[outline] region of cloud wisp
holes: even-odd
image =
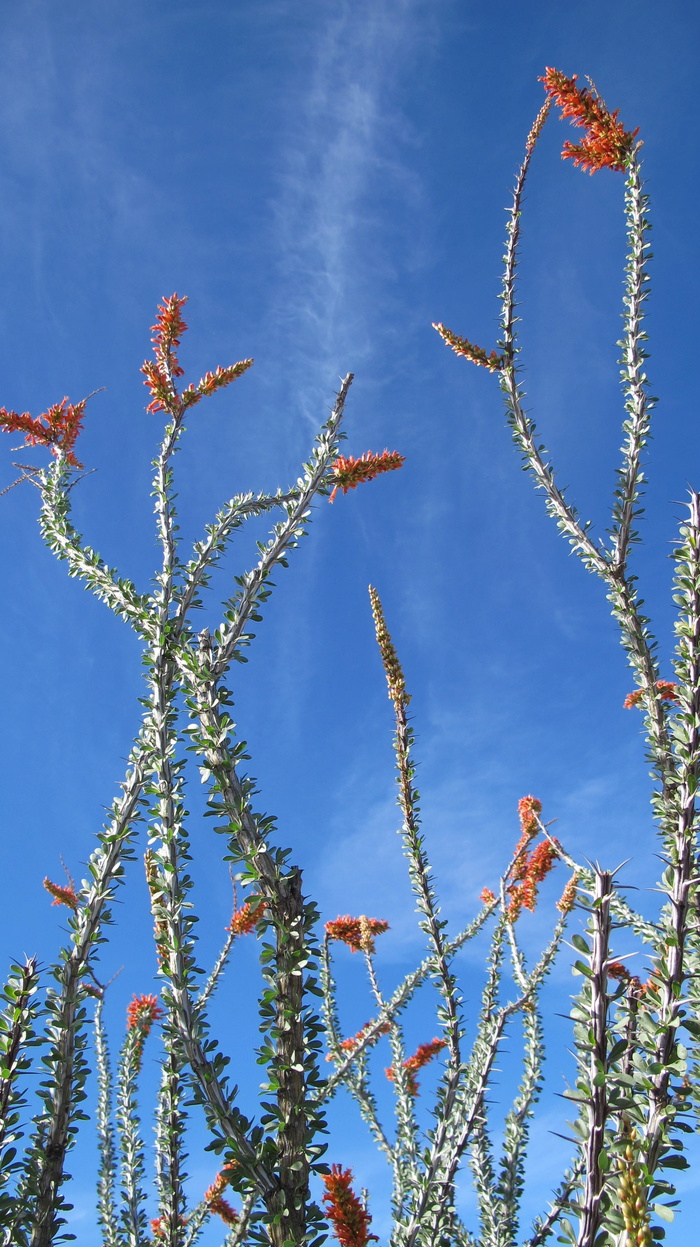
[[[392,221],[385,212],[384,195],[400,186],[403,203],[416,202],[419,192],[415,176],[400,152],[411,127],[401,114],[398,101],[400,77],[431,44],[432,17],[414,0],[392,0],[380,6],[364,0],[359,4],[344,3],[320,26],[310,57],[313,69],[294,123],[290,123],[277,202],[273,205],[275,242],[279,255],[279,285],[271,317],[292,340],[294,393],[300,395],[303,415],[317,423],[320,395],[327,396],[328,383],[342,370],[354,369],[372,353],[372,331],[384,309],[376,278],[392,271]]]

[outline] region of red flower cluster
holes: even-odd
[[[75,912],[78,907],[78,899],[73,886],[64,887],[53,883],[48,877],[43,880],[43,885],[53,898],[52,905],[65,905]]]
[[[360,1042],[364,1039],[367,1032],[372,1026],[372,1023],[368,1023],[353,1036],[346,1038],[339,1043],[339,1048],[346,1052],[353,1052]],[[386,1022],[374,1033],[378,1036],[382,1036],[388,1034],[390,1030],[390,1023]],[[326,1058],[327,1062],[335,1059],[335,1054],[329,1053]]]
[[[262,915],[263,911],[266,907],[266,902],[261,898],[253,898],[238,909],[234,910],[230,924],[226,929],[236,936],[248,934],[254,930]]]
[[[251,367],[254,361],[250,358],[226,367],[218,366],[215,372],[207,372],[197,385],[190,384],[183,392],[182,397],[183,407],[188,408],[199,402],[201,398],[210,396],[218,390],[227,386]]]
[[[559,854],[556,841],[550,838],[543,840],[533,851],[527,847],[537,835],[540,827],[539,816],[542,810],[542,802],[531,794],[519,799],[518,810],[521,827],[521,835],[515,849],[511,873],[511,881],[505,890],[508,896],[507,918],[511,923],[516,921],[523,907],[535,912],[538,887],[553,867]],[[563,914],[570,911],[575,901],[576,893],[576,876],[572,876],[557,906]],[[484,888],[479,896],[483,904],[495,904],[496,898],[490,889]]]
[[[148,405],[147,410],[153,412],[170,410],[176,400],[173,379],[184,374],[177,356],[177,349],[180,345],[182,334],[188,329],[181,314],[182,308],[187,301],[187,296],[181,298],[175,293],[168,298],[164,298],[158,309],[156,324],[152,326],[155,361],[145,361],[141,369],[146,378],[145,382],[152,395],[152,402]]]
[[[629,982],[632,977],[631,973],[623,963],[619,961],[610,961],[606,968],[607,976],[621,982]]]
[[[323,1176],[326,1191],[323,1196],[323,1201],[327,1218],[331,1222],[335,1235],[342,1247],[366,1247],[370,1241],[379,1241],[377,1237],[369,1232],[372,1217],[352,1190],[352,1169],[344,1169],[339,1165],[332,1165],[330,1173]]]
[[[72,405],[66,396],[61,402],[54,405],[34,419],[28,412],[18,413],[0,407],[0,427],[7,432],[18,432],[24,434],[25,444],[29,446],[41,445],[49,447],[54,455],[63,454],[71,467],[82,468],[74,453],[75,442],[82,429],[82,425],[87,399]]]
[[[521,826],[521,836],[515,850],[512,872],[512,881],[506,889],[509,897],[508,920],[515,923],[523,907],[534,913],[539,885],[551,870],[558,856],[556,843],[549,839],[544,840],[531,851],[527,847],[539,830],[539,815],[542,809],[542,801],[530,795],[519,800],[518,809]]]
[[[188,297],[178,297],[176,293],[159,304],[156,324],[152,326],[155,361],[145,361],[141,369],[146,379],[144,383],[149,389],[153,399],[146,408],[151,412],[166,411],[174,414],[177,409],[183,410],[198,403],[201,399],[226,386],[252,366],[254,360],[248,359],[224,368],[218,366],[215,372],[207,372],[197,385],[190,384],[179,399],[174,383],[175,378],[184,375],[177,354],[182,335],[188,329],[181,313]]]
[[[669,702],[678,703],[679,699],[677,692],[677,682],[659,680],[656,684],[656,688],[661,700]]]
[[[660,680],[656,682],[655,687],[660,698],[660,700],[672,703],[678,703],[677,684],[673,682]],[[632,708],[638,705],[644,697],[644,689],[639,688],[626,696],[623,704],[623,708]]]
[[[166,1242],[169,1238],[168,1227],[166,1223],[166,1218],[161,1216],[150,1221],[151,1231],[156,1242]],[[180,1217],[180,1223],[183,1228],[187,1225],[188,1217]]]
[[[414,1054],[403,1063],[403,1067],[407,1075],[407,1082],[409,1094],[413,1096],[418,1096],[418,1085],[415,1073],[430,1062],[446,1045],[446,1040],[435,1038],[428,1043],[420,1045]],[[394,1081],[394,1071],[390,1066],[385,1072],[390,1081]]]
[[[624,984],[628,990],[629,994],[639,1000],[646,994],[648,985],[632,974],[622,962],[616,961],[612,961],[607,964],[606,971],[608,977]]]
[[[143,1052],[145,1042],[154,1023],[162,1017],[162,1010],[155,995],[134,996],[127,1009],[127,1032],[135,1032],[133,1048],[135,1062],[139,1067]]]
[[[404,674],[394,645],[387,627],[380,598],[376,590],[370,584],[369,593],[375,626],[376,637],[387,680],[389,697],[396,705],[406,707],[411,699],[406,689]]]
[[[127,1009],[127,1030],[138,1029],[148,1034],[154,1022],[158,1021],[162,1016],[162,1009],[155,995],[144,995],[140,996],[134,996]]]
[[[489,353],[483,348],[456,334],[441,323],[433,323],[433,327],[453,350],[457,354],[466,358],[478,365],[486,367],[492,372],[500,371],[503,367],[505,362],[505,356],[498,354],[494,349]]]
[[[572,911],[576,901],[578,888],[578,876],[575,872],[567,883],[561,896],[556,906],[562,915],[567,914]]]
[[[518,800],[518,813],[520,820],[523,833],[530,838],[537,834],[538,826],[538,816],[542,810],[542,802],[530,794]]]
[[[531,156],[533,152],[541,132],[547,119],[551,106],[551,98],[547,97],[528,135],[525,146],[526,156]]]
[[[127,1009],[127,1031],[136,1032],[134,1042],[134,1051],[136,1062],[140,1063],[145,1042],[154,1023],[162,1017],[162,1010],[155,995],[134,996]]]
[[[175,293],[168,298],[164,297],[157,311],[156,324],[150,328],[154,335],[152,341],[158,361],[167,364],[173,376],[183,375],[175,352],[180,345],[182,335],[188,328],[181,315],[182,309],[188,300],[188,296],[180,297]]]
[[[629,709],[638,705],[644,694],[644,690],[640,687],[627,695],[623,703],[623,708]]]
[[[543,840],[533,851],[529,859],[522,881],[522,905],[534,913],[536,902],[538,885],[544,880],[554,865],[558,855],[555,845],[549,840]]]
[[[225,1171],[231,1166],[226,1166],[223,1171],[217,1174],[213,1184],[205,1191],[204,1200],[212,1212],[220,1216],[226,1225],[233,1226],[238,1222],[238,1214],[223,1196],[223,1192],[227,1187],[231,1175]]]
[[[359,484],[373,480],[377,476],[388,471],[399,469],[406,460],[398,451],[390,452],[386,449],[380,454],[367,451],[358,459],[351,456],[345,457],[340,456],[334,461],[332,468],[335,484],[329,500],[332,503],[339,488],[345,493]]]
[[[353,952],[365,950],[370,952],[374,952],[373,938],[389,929],[388,921],[374,918],[370,919],[363,915],[358,918],[347,916],[340,916],[336,919],[325,924],[325,929],[329,939],[346,943]]]
[[[585,129],[586,135],[581,144],[576,145],[566,141],[561,156],[573,159],[574,163],[588,170],[591,174],[602,168],[609,168],[614,171],[624,171],[638,130],[627,132],[618,120],[618,109],[611,113],[595,90],[576,87],[577,75],[569,79],[555,68],[547,67],[545,75],[541,79],[548,94],[561,109],[563,118],[570,118],[575,125]]]
[[[542,802],[533,796],[529,795],[520,799],[518,805],[518,811],[521,827],[521,836],[515,850],[515,867],[516,871],[520,862],[525,861],[527,856],[525,851],[529,842],[538,835],[539,827],[538,817],[542,809]]]

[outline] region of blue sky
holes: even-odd
[[[268,0],[72,1],[0,4],[3,62],[0,78],[0,404],[36,414],[67,394],[75,401],[95,389],[78,453],[93,473],[74,492],[75,524],[107,560],[146,587],[156,563],[148,468],[160,434],[139,375],[157,302],[175,290],[190,297],[182,358],[190,376],[252,354],[256,367],[226,392],[196,409],[178,466],[183,536],[195,538],[220,502],[241,489],[273,488],[292,481],[344,372],[357,374],[347,407],[348,452],[397,448],[407,457],[404,469],[317,509],[310,535],[283,574],[235,690],[237,713],[267,810],[275,812],[326,918],[361,911],[391,920],[380,951],[388,984],[420,955],[395,833],[390,710],[373,636],[366,585],[378,587],[411,689],[425,826],[447,915],[457,924],[474,912],[479,890],[494,882],[517,834],[516,800],[535,792],[572,852],[613,865],[631,855],[627,878],[643,888],[652,882],[653,837],[639,720],[621,707],[631,682],[601,590],[565,552],[510,447],[496,381],[450,354],[430,326],[438,320],[488,347],[495,342],[505,211],[527,131],[540,105],[545,64],[591,78],[628,127],[641,127],[654,226],[649,371],[659,402],[639,572],[666,660],[671,653],[670,548],[699,451],[692,351],[697,249],[696,75],[699,13],[689,0],[544,3],[395,0]],[[36,951],[49,962],[62,922],[40,885],[44,875],[61,878],[60,855],[78,877],[139,721],[142,685],[137,644],[42,548],[36,528],[37,496],[27,485],[0,499],[3,586],[2,833],[7,884],[0,919],[6,956]],[[525,208],[521,294],[526,387],[544,440],[581,511],[602,534],[607,524],[620,434],[617,352],[624,244],[621,177],[605,171],[592,178],[558,159],[568,126],[550,121],[534,162]],[[115,1036],[131,993],[151,990],[153,970],[142,874],[134,868],[123,904],[124,926],[104,955],[105,978],[124,965],[109,1002]],[[378,1232],[386,1231],[385,1179],[353,1111],[340,1104],[333,1115],[344,1142],[328,1158],[350,1164],[372,1192]],[[203,827],[198,885],[207,917],[203,948],[213,950],[229,911],[229,882]],[[545,1203],[557,1106],[550,1094],[532,1154],[531,1212]],[[99,1243],[92,1210],[91,1147],[76,1154],[76,1233],[84,1247]],[[217,1008],[231,1050],[254,1040],[256,1019],[239,1017],[234,970]],[[348,953],[348,1031],[366,1020]],[[572,980],[564,963],[554,974],[550,1012],[561,1008]],[[11,440],[4,437],[0,486],[13,480]],[[562,1085],[557,1040],[551,1047],[550,1092]],[[465,961],[468,1004],[479,984],[476,958]],[[212,1180],[210,1160],[191,1163],[195,1184]],[[242,543],[228,574],[252,559],[252,540]],[[548,928],[544,911],[531,920],[533,948]],[[434,1025],[415,1016],[416,1043]],[[688,1242],[680,1221],[667,1241]]]

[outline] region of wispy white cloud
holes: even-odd
[[[403,203],[420,199],[420,187],[404,152],[411,126],[396,104],[398,78],[431,43],[435,17],[415,0],[389,0],[379,6],[371,0],[339,4],[315,35],[310,83],[287,136],[279,196],[274,206],[276,242],[279,253],[280,280],[272,318],[289,337],[296,357],[294,387],[304,413],[316,425],[320,398],[327,399],[329,385],[341,369],[354,368],[372,352],[372,330],[382,312],[375,278],[379,270],[391,270],[388,242],[393,227],[381,205],[386,188],[399,186]]]

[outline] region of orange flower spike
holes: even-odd
[[[406,460],[399,452],[385,450],[380,454],[367,451],[359,458],[339,456],[331,466],[335,483],[329,501],[333,502],[339,488],[345,493],[360,484],[371,481],[377,476],[386,472],[399,469]]]
[[[18,432],[24,434],[25,444],[29,446],[43,445],[49,448],[54,456],[60,453],[64,454],[70,467],[83,468],[74,453],[75,442],[81,430],[87,400],[83,400],[76,405],[70,404],[68,398],[64,398],[60,403],[55,404],[37,418],[32,418],[29,412],[18,413],[0,407],[0,427],[7,432]]]
[[[431,1061],[435,1055],[436,1055],[446,1047],[446,1040],[435,1038],[427,1043],[420,1045],[416,1052],[405,1064],[415,1071],[423,1067]]]
[[[518,805],[518,812],[522,828],[523,834],[527,834],[530,838],[537,834],[539,825],[537,816],[542,812],[542,802],[537,798],[531,795],[527,795],[519,800]]]
[[[547,97],[527,137],[525,148],[527,156],[531,156],[534,150],[551,108],[552,101],[551,97]]]
[[[369,1023],[359,1030],[356,1035],[341,1042],[339,1046],[344,1050],[349,1051],[354,1050],[364,1038],[371,1025]],[[383,1036],[389,1033],[391,1028],[389,1022],[385,1022],[376,1032],[376,1036]]]
[[[147,407],[148,412],[170,411],[178,399],[173,384],[174,378],[183,375],[176,352],[187,326],[182,317],[181,310],[187,301],[186,297],[179,298],[175,293],[159,305],[156,323],[152,327],[155,362],[146,360],[140,369],[146,378],[144,383],[151,392],[152,400]]]
[[[558,857],[557,847],[550,841],[544,839],[533,851],[529,859],[523,878],[520,897],[520,901],[523,906],[533,912],[536,904],[538,886],[546,877],[553,867]]]
[[[207,372],[197,385],[191,384],[186,387],[182,394],[182,402],[184,407],[189,407],[195,405],[204,397],[210,396],[218,390],[227,386],[251,367],[254,361],[250,358],[236,363],[230,366],[224,367],[219,366],[214,372]]]
[[[530,862],[530,854],[527,850],[527,846],[530,840],[529,836],[523,835],[516,846],[512,870],[512,878],[514,882],[521,882],[525,877],[529,868]]]
[[[413,1071],[406,1069],[406,1083],[408,1094],[415,1098],[419,1093],[417,1080]],[[395,1082],[395,1076],[393,1067],[387,1067],[385,1070],[386,1077],[391,1082]],[[405,1061],[404,1068],[408,1065]]]
[[[351,1036],[341,1041],[338,1046],[342,1051],[349,1052],[354,1051],[365,1037],[372,1024],[368,1022],[355,1036]],[[377,1037],[388,1034],[390,1030],[390,1023],[386,1022],[375,1033]],[[325,1059],[330,1062],[335,1059],[334,1053],[329,1053]]]
[[[530,794],[518,800],[518,811],[521,827],[521,835],[514,852],[513,879],[522,880],[528,871],[530,858],[527,849],[528,844],[537,834],[539,830],[538,816],[542,810],[542,802]]]
[[[605,969],[608,977],[620,982],[629,983],[632,978],[631,973],[623,963],[619,961],[610,961]]]
[[[433,327],[440,335],[445,343],[458,355],[466,358],[476,364],[487,368],[492,372],[500,371],[504,366],[506,357],[493,350],[489,353],[483,348],[456,334],[441,323],[433,323]]]
[[[324,1210],[336,1236],[342,1247],[366,1247],[370,1241],[379,1241],[376,1235],[370,1234],[371,1216],[352,1189],[352,1169],[343,1169],[341,1165],[333,1164],[330,1173],[323,1176],[323,1181],[327,1189],[323,1196]]]
[[[266,902],[260,898],[255,898],[245,903],[241,908],[234,911],[230,925],[226,929],[236,936],[248,934],[255,930],[257,923],[261,920],[262,914],[266,906]]]
[[[373,947],[368,947],[368,942],[372,941],[374,937],[385,932],[390,928],[387,921],[374,918],[370,919],[363,916],[356,918],[341,915],[337,919],[324,924],[328,939],[346,943],[354,953],[366,949],[373,952]]]
[[[375,625],[375,632],[382,662],[387,679],[389,699],[397,705],[401,704],[405,709],[412,697],[407,693],[404,674],[394,645],[386,624],[382,604],[376,589],[370,585],[369,592],[372,612]]]
[[[164,298],[158,309],[156,324],[151,327],[154,336],[152,340],[158,362],[167,364],[172,376],[182,376],[183,372],[179,365],[176,352],[180,345],[182,334],[188,329],[181,314],[182,309],[188,300],[186,296],[179,298],[175,292],[170,298]]]
[[[435,1038],[430,1042],[420,1045],[414,1054],[402,1064],[407,1076],[407,1088],[410,1095],[415,1096],[419,1094],[417,1080],[415,1076],[418,1070],[426,1065],[442,1050],[446,1047],[446,1040]],[[394,1070],[390,1067],[385,1071],[390,1081],[394,1081]]]
[[[156,413],[160,411],[167,411],[174,400],[174,396],[167,379],[160,366],[152,361],[145,361],[140,369],[146,378],[144,383],[149,389],[153,400],[147,405],[146,410],[152,413]]]
[[[160,1216],[150,1221],[151,1231],[155,1242],[167,1242],[170,1238],[167,1222],[165,1217]],[[187,1225],[188,1217],[180,1217],[180,1222],[183,1228]]]
[[[608,978],[615,980],[625,985],[628,995],[638,1001],[646,994],[647,986],[641,982],[639,978],[633,975],[621,961],[612,961],[607,964],[606,971]]]
[[[566,915],[572,911],[576,901],[578,889],[578,876],[575,872],[566,885],[560,899],[555,905],[562,915]]]
[[[219,1196],[209,1202],[209,1206],[212,1212],[218,1215],[224,1222],[227,1226],[234,1226],[238,1221],[238,1214],[223,1196]]]
[[[655,687],[661,701],[677,704],[679,700],[677,689],[677,683],[669,681],[658,680]],[[644,689],[638,688],[626,696],[623,704],[623,708],[627,709],[635,707],[640,704],[644,696]]]
[[[541,79],[549,96],[562,109],[562,117],[570,119],[575,125],[585,129],[586,135],[581,144],[575,145],[567,141],[564,146],[561,157],[573,159],[575,164],[588,170],[591,174],[603,168],[609,168],[614,171],[624,171],[638,131],[627,132],[618,120],[618,109],[611,113],[594,88],[580,88],[576,86],[577,76],[568,78],[558,70],[548,67],[545,74]]]
[[[156,995],[134,996],[127,1009],[127,1030],[139,1029],[146,1038],[153,1024],[162,1017],[162,1009]]]
[[[52,905],[65,905],[75,912],[78,907],[78,899],[73,887],[63,887],[53,883],[48,877],[42,882],[45,888],[53,898]]]
[[[357,1036],[352,1036],[340,1041],[338,1046],[340,1050],[349,1053],[353,1051],[358,1045],[359,1040]],[[330,1051],[326,1056],[326,1061],[329,1062],[336,1060],[336,1053]]]
[[[145,1043],[154,1023],[162,1017],[162,1009],[155,995],[134,996],[127,1009],[127,1032],[135,1032],[133,1047],[134,1056],[136,1063],[139,1068]]]
[[[54,456],[59,450],[64,453],[70,466],[79,468],[83,466],[76,458],[73,449],[78,436],[82,429],[82,421],[85,413],[86,399],[73,406],[66,396],[61,402],[54,405],[37,419],[46,421],[45,431],[43,435],[35,435],[35,439],[30,444],[44,443],[50,446]]]
[[[482,904],[490,906],[496,903],[496,896],[489,888],[485,887],[481,892],[479,898]]]
[[[537,895],[537,885],[535,879],[528,873],[523,880],[520,892],[521,902],[522,906],[532,912],[535,910]]]
[[[678,703],[677,684],[674,682],[659,680],[656,684],[656,688],[662,701]]]
[[[63,417],[55,443],[63,452],[69,465],[76,468],[82,468],[82,464],[77,460],[73,449],[78,436],[82,430],[82,423],[85,412],[86,400],[83,400],[76,405],[68,404],[63,413]]]
[[[253,365],[253,359],[247,359],[226,367],[218,366],[214,372],[209,372],[195,385],[190,383],[179,398],[174,386],[174,378],[184,375],[177,354],[182,335],[188,328],[180,313],[188,298],[174,294],[159,305],[156,324],[152,326],[155,360],[146,360],[140,369],[146,378],[144,383],[151,392],[152,400],[147,406],[148,412],[183,410],[198,403],[201,399],[228,385]]]
[[[213,1184],[205,1191],[204,1200],[211,1211],[220,1216],[226,1225],[233,1226],[239,1221],[238,1214],[223,1196],[223,1192],[226,1188],[232,1175],[225,1170],[231,1166],[225,1166],[224,1171],[218,1173]]]
[[[521,885],[514,884],[509,886],[507,890],[509,898],[506,914],[508,921],[512,924],[516,922],[520,914],[523,903],[523,894]]]
[[[553,867],[559,855],[556,846],[549,840],[544,840],[536,847],[532,854],[528,874],[536,883],[542,882]]]

